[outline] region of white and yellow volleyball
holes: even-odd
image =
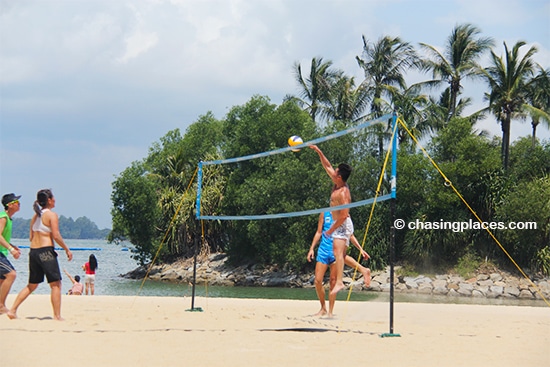
[[[294,135],[295,136],[291,136],[288,140],[288,145],[291,147],[297,146],[298,145],[303,144],[303,141],[301,137]],[[292,149],[293,152],[297,152],[301,150],[299,149]]]

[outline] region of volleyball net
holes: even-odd
[[[260,220],[296,217],[322,213],[328,211],[332,211],[363,206],[391,199],[396,197],[396,172],[397,148],[393,149],[397,143],[397,135],[395,131],[397,127],[396,114],[387,114],[378,118],[360,123],[357,125],[325,136],[305,142],[299,145],[286,147],[264,152],[233,158],[199,162],[197,170],[196,218],[199,220]],[[205,166],[214,165],[221,165],[235,163],[267,157],[289,152],[294,149],[300,149],[315,145],[350,134],[357,132],[374,125],[387,122],[392,121],[392,141],[390,146],[392,147],[392,159],[391,190],[389,194],[382,195],[338,206],[317,208],[299,211],[263,214],[251,215],[210,215],[201,213],[201,202],[203,190],[203,170]]]

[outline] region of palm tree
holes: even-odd
[[[330,87],[333,83],[342,73],[341,71],[334,71],[330,69],[332,65],[332,61],[323,62],[323,58],[313,58],[311,61],[310,73],[308,78],[304,79],[301,66],[297,61],[294,65],[294,71],[296,79],[301,88],[299,101],[304,105],[309,112],[311,118],[315,121],[322,103],[328,100],[328,95]]]
[[[330,86],[327,103],[322,110],[322,114],[326,119],[342,121],[346,123],[357,121],[360,117],[367,106],[369,101],[369,97],[362,85],[355,87],[355,78],[342,75]]]
[[[492,65],[482,70],[484,76],[490,87],[490,93],[486,94],[489,104],[490,109],[500,123],[502,131],[502,146],[501,153],[504,170],[507,170],[509,165],[509,154],[511,119],[518,117],[522,118],[525,111],[525,106],[530,88],[529,82],[534,74],[535,63],[531,57],[538,51],[535,46],[530,47],[523,57],[520,56],[520,49],[527,43],[523,41],[518,41],[510,52],[505,42],[504,43],[505,54],[504,59],[491,51],[491,59]]]
[[[367,39],[363,35],[363,58],[357,56],[356,59],[360,67],[364,70],[365,78],[363,83],[364,88],[368,89],[372,97],[371,112],[375,118],[382,116],[384,112],[382,109],[382,98],[384,95],[389,96],[388,87],[399,87],[404,90],[406,86],[404,75],[406,71],[418,63],[418,58],[414,49],[411,44],[403,41],[398,37],[392,38],[388,36],[383,37],[375,43],[369,43]]]
[[[432,97],[430,97],[431,102],[427,109],[427,120],[426,124],[430,129],[431,134],[438,131],[446,126],[445,122],[448,117],[448,107],[450,104],[450,88],[446,88],[441,94],[438,100]],[[465,116],[464,113],[467,107],[468,107],[473,103],[470,97],[459,98],[456,104],[455,111],[455,116],[460,116],[469,121],[473,127],[477,122],[485,118],[488,108],[484,108],[469,115]],[[488,136],[488,131],[480,131],[479,134]]]
[[[420,42],[421,47],[426,50],[432,59],[427,59],[422,61],[422,66],[424,70],[431,70],[434,80],[434,85],[445,83],[449,84],[449,96],[448,113],[445,120],[447,122],[456,115],[457,109],[457,100],[462,88],[461,83],[463,79],[479,77],[479,66],[477,62],[484,52],[488,50],[495,42],[489,37],[476,38],[481,32],[478,28],[470,24],[463,24],[455,27],[448,38],[443,52],[441,52],[434,47]]]
[[[420,139],[435,130],[429,123],[427,112],[430,110],[431,102],[429,96],[421,93],[422,87],[422,82],[411,86],[403,90],[393,87],[389,87],[387,91],[391,93],[391,105],[399,112],[403,119],[407,124],[408,128],[414,136]],[[410,139],[407,132],[400,128],[399,133],[399,140],[400,144]]]
[[[363,53],[362,57],[357,56],[356,59],[359,65],[364,71],[365,79],[362,84],[371,101],[371,118],[376,118],[392,111],[392,108],[383,108],[389,105],[383,101],[383,97],[391,97],[389,89],[393,87],[397,87],[404,91],[407,88],[404,77],[405,72],[418,64],[418,58],[414,49],[411,44],[403,41],[398,37],[392,38],[388,36],[382,37],[375,43],[370,43],[363,35]],[[378,149],[379,159],[383,159],[383,155],[384,140],[390,137],[389,136],[382,125],[378,124],[372,127],[378,140]]]
[[[536,131],[537,127],[541,121],[545,122],[548,128],[550,128],[550,69],[544,69],[538,65],[539,71],[535,77],[529,84],[531,89],[528,96],[529,104],[523,106],[531,117],[532,133],[532,147],[534,148],[536,141]]]

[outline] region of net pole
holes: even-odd
[[[199,243],[197,236],[196,235],[193,241],[194,245],[194,251],[193,272],[192,291],[191,304],[191,308],[186,311],[201,311],[202,313],[202,308],[199,307],[195,308],[195,301],[196,279],[197,255]],[[200,205],[202,189],[203,169],[203,163],[201,160],[198,165],[197,176],[197,185],[196,208],[196,215],[197,221],[200,217]],[[200,229],[198,224],[197,226],[197,231]]]
[[[199,243],[198,237],[193,240],[194,244],[194,255],[193,274],[192,291],[191,304],[191,308],[186,310],[186,311],[197,312],[201,312],[203,311],[201,307],[195,307],[195,298],[196,278],[197,256],[197,250]]]
[[[394,111],[392,118],[392,145],[391,143],[392,155],[391,177],[390,181],[391,187],[390,212],[391,219],[390,236],[390,249],[389,253],[390,273],[390,282],[389,317],[389,333],[380,335],[383,337],[400,337],[400,335],[394,333],[394,269],[395,247],[395,225],[394,225],[396,218],[396,187],[397,165],[397,142],[398,144],[397,135],[397,115]]]
[[[394,281],[393,283],[394,275],[394,267],[395,245],[395,228],[393,224],[396,218],[395,214],[396,210],[396,198],[392,198],[390,204],[390,206],[392,221],[390,237],[390,296],[389,307],[390,305],[389,314],[389,333],[393,335],[394,325],[393,321],[394,315]]]
[[[392,225],[391,229],[390,252],[390,328],[389,332],[393,335],[394,293],[394,269],[395,247],[395,227],[393,223],[396,218],[396,168],[397,148],[396,150],[397,135],[395,130],[396,118],[395,112],[392,118],[393,141],[392,144],[392,156],[391,179],[391,191],[392,195],[391,204],[391,209]]]
[[[194,240],[194,254],[193,273],[192,293],[192,298],[191,309],[193,310],[195,309],[194,305],[195,301],[195,296],[196,280],[196,276],[197,256],[197,243],[198,241],[196,237]]]
[[[200,214],[200,207],[202,180],[202,161],[198,164],[197,187],[196,210],[196,217],[199,218]],[[195,235],[194,242],[194,254],[193,271],[192,294],[191,306],[191,310],[195,310],[194,303],[195,299],[196,277],[197,252],[197,243],[198,241]]]

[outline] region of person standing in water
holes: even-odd
[[[94,254],[90,254],[89,261],[82,266],[82,268],[85,272],[85,293],[87,296],[89,291],[92,296],[95,292],[95,273],[98,266],[97,260]]]

